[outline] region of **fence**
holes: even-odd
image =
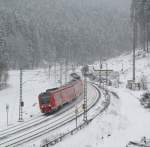
[[[77,132],[82,129],[89,124],[92,120],[93,119],[89,120],[80,125],[76,128],[75,128],[68,132],[59,136],[59,137],[54,138],[49,141],[43,145],[40,146],[42,147],[48,147],[56,144],[57,143],[62,141],[66,136],[75,134]]]

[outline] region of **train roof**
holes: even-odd
[[[57,86],[56,88],[48,89],[47,88],[46,92],[56,91],[55,90],[59,89]]]
[[[76,73],[71,73],[70,76],[74,79],[80,80],[82,78]]]
[[[53,89],[48,89],[47,88],[46,93],[49,92],[57,92],[55,91],[63,89],[67,87],[71,87],[72,86],[74,82],[79,81],[75,79],[72,80],[66,84],[61,86],[62,87],[51,88]]]

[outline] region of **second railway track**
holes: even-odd
[[[0,140],[7,138],[7,136],[9,136],[15,134],[15,133],[23,131],[28,129],[34,126],[34,127],[37,126],[43,122],[49,121],[49,120],[53,119],[53,118],[58,116],[67,111],[73,107],[82,100],[80,98],[79,100],[64,108],[60,111],[52,115],[46,116],[44,114],[40,115],[39,116],[29,120],[20,124],[13,126],[10,127],[4,130],[0,130]]]
[[[63,112],[58,115],[54,117],[53,115],[49,118],[43,118],[44,120],[37,123],[32,125],[32,122],[29,127],[19,128],[21,129],[21,133],[18,129],[18,131],[15,130],[14,133],[12,130],[11,134],[9,131],[8,135],[5,131],[6,134],[3,136],[7,136],[1,140],[0,141],[0,146],[2,147],[6,147],[13,146],[13,147],[35,139],[52,131],[70,122],[75,119],[74,110],[75,109],[71,109],[66,112]],[[95,89],[96,93],[96,95],[92,96],[91,95],[88,99],[88,110],[89,110],[95,105],[97,101],[100,97],[98,92],[94,86],[90,86]],[[82,101],[78,107],[81,109],[82,109]],[[79,114],[80,115],[82,115],[83,111],[81,110]],[[45,121],[47,119],[49,120]]]

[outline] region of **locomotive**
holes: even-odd
[[[41,112],[46,114],[49,113],[53,112],[57,110],[65,104],[70,102],[77,98],[78,97],[83,93],[83,84],[82,80],[77,78],[72,80],[68,83],[60,87],[51,89],[47,89],[45,92],[41,93],[38,97],[39,101],[39,105]]]

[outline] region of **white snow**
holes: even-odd
[[[23,116],[25,120],[30,118],[30,116],[40,115],[40,113],[38,105],[38,95],[42,92],[49,88],[55,87],[56,85],[54,80],[53,79],[49,80],[48,75],[48,71],[47,71],[43,69],[39,69],[37,70],[27,70],[23,71],[23,97],[24,105],[23,112]],[[18,107],[19,101],[19,93],[20,89],[19,76],[20,72],[18,71],[10,71],[9,74],[10,78],[9,79],[9,86],[8,88],[1,91],[0,92],[0,129],[6,127],[6,123],[7,119],[6,116],[6,104],[10,105],[9,106],[9,125],[11,125],[17,122],[19,117],[18,111],[19,109],[19,105]]]
[[[112,95],[111,104],[107,112],[103,115],[98,118],[94,121],[86,128],[80,132],[79,131],[76,135],[64,140],[63,142],[56,145],[56,147],[64,147],[69,146],[74,147],[78,146],[79,147],[94,147],[98,146],[105,147],[125,147],[129,141],[139,141],[144,136],[150,139],[150,131],[149,127],[150,121],[150,110],[142,108],[138,99],[144,91],[132,91],[125,88],[128,80],[132,79],[132,54],[125,54],[120,56],[106,61],[108,65],[108,69],[112,69],[116,71],[119,71],[120,75],[120,80],[122,83],[119,88],[108,87],[110,90],[115,92],[119,95],[120,99],[116,99]],[[150,55],[144,53],[140,51],[137,51],[136,54],[137,55],[136,60],[136,76],[137,82],[140,78],[141,74],[146,76],[149,83],[150,71]],[[121,69],[123,64],[124,72],[122,73]],[[98,63],[94,65],[99,67]]]
[[[57,147],[64,147],[68,146],[75,147],[94,147],[98,146],[103,147],[125,147],[128,142],[137,140],[138,141],[144,136],[150,139],[150,131],[149,127],[150,121],[150,110],[143,108],[138,99],[144,91],[132,91],[126,88],[127,79],[128,80],[132,79],[132,54],[127,53],[112,59],[105,61],[108,65],[108,69],[112,69],[120,72],[120,79],[121,83],[119,88],[108,87],[110,90],[116,92],[119,96],[119,100],[111,94],[111,103],[107,111],[102,115],[98,117],[90,124],[85,128],[74,135],[69,137],[65,138],[62,142],[55,145]],[[53,77],[50,81],[48,78],[48,71],[39,69],[37,70],[29,70],[24,72],[24,81],[26,81],[23,87],[23,98],[25,102],[24,113],[25,119],[30,118],[30,115],[40,115],[37,98],[38,94],[48,88],[56,86]],[[0,127],[2,128],[6,127],[6,115],[5,104],[10,104],[9,117],[9,124],[14,124],[18,118],[18,112],[19,90],[19,71],[10,71],[10,76],[9,85],[10,85],[7,89],[0,91]],[[150,80],[150,55],[138,50],[136,53],[136,78],[138,82],[142,75],[146,76],[149,84]],[[102,104],[100,103],[96,106],[98,107]],[[123,73],[121,70],[123,64]],[[93,110],[96,112],[96,108]],[[66,129],[67,132],[67,126]]]

